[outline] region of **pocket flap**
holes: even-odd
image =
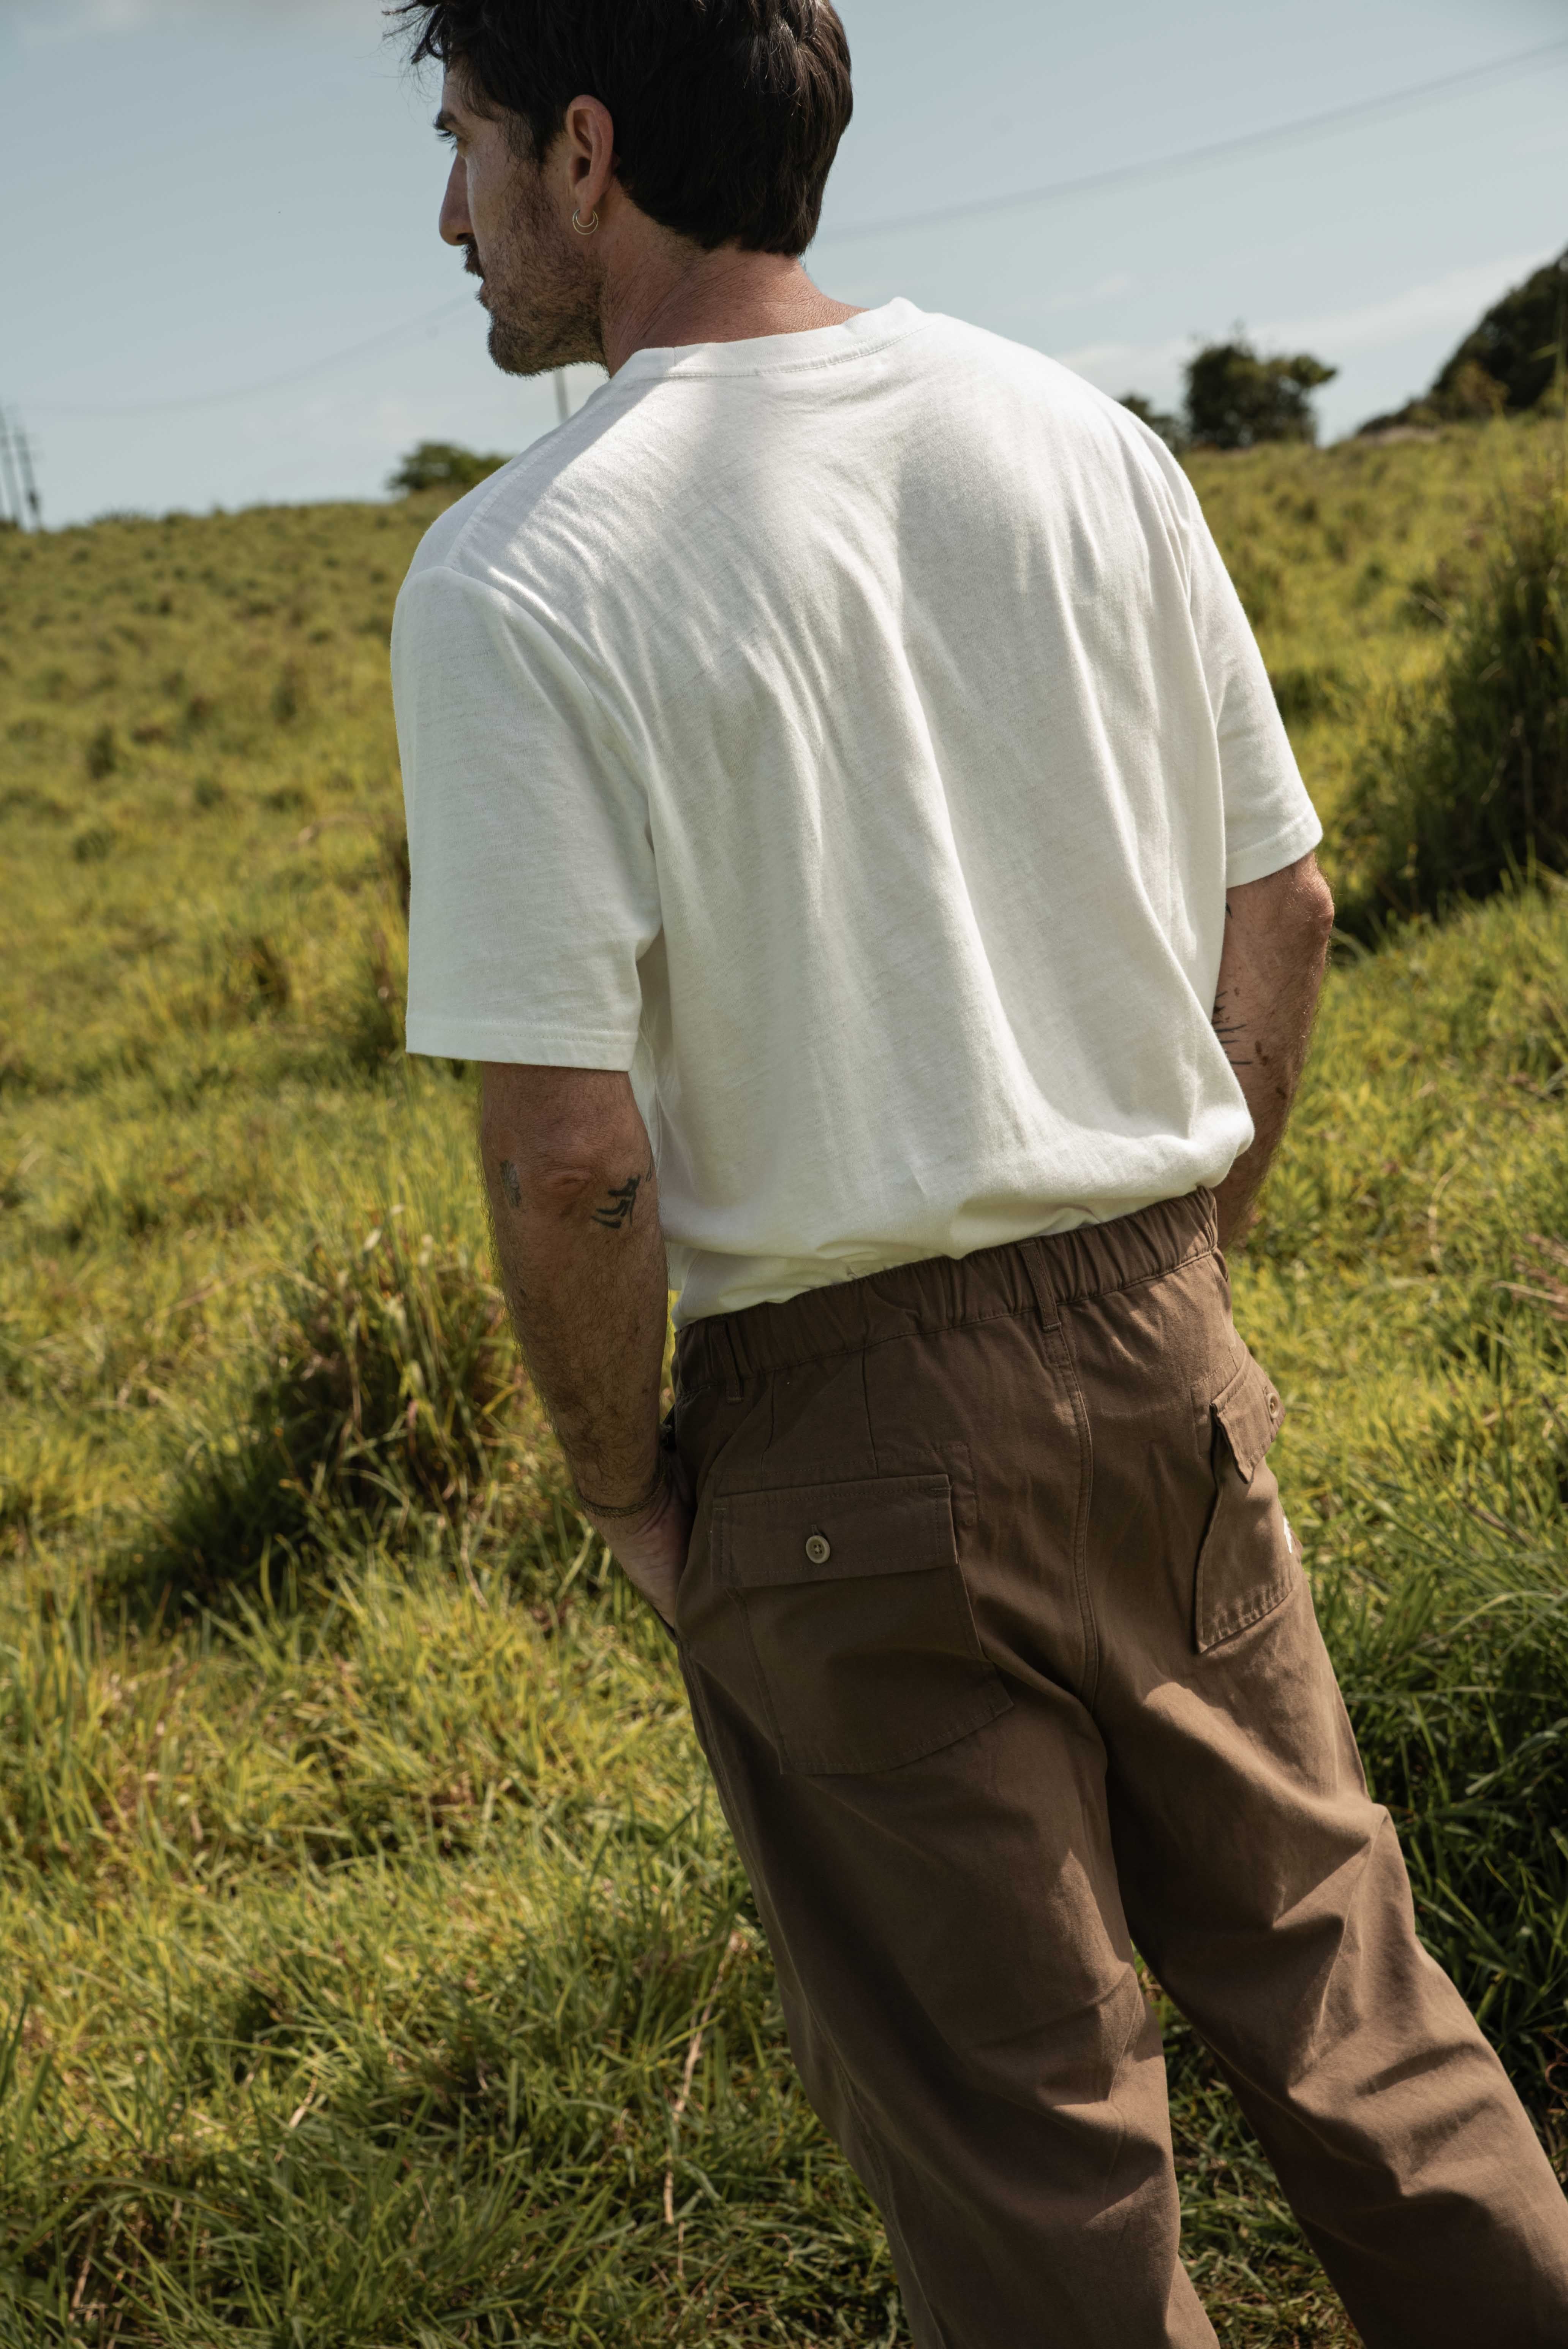
[[[1274,1384],[1254,1360],[1249,1356],[1212,1405],[1244,1482],[1249,1484],[1278,1433],[1284,1415],[1284,1405]]]
[[[718,1497],[714,1509],[715,1554],[721,1579],[738,1588],[754,1588],[903,1573],[955,1566],[957,1559],[949,1478],[936,1474],[734,1494]]]

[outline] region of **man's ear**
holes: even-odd
[[[583,94],[571,101],[566,109],[558,146],[565,176],[564,192],[570,197],[572,209],[583,222],[597,212],[602,220],[615,183],[614,125],[607,109],[596,98]]]

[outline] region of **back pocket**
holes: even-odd
[[[1283,1422],[1284,1410],[1276,1389],[1249,1353],[1210,1408],[1215,1502],[1196,1567],[1193,1641],[1200,1653],[1223,1643],[1283,1604],[1295,1587],[1300,1567],[1266,1454]]]
[[[1000,1676],[982,1652],[957,1556],[949,1479],[935,1474],[728,1495],[715,1501],[713,1532],[716,1571],[742,1613],[770,1717],[769,1729],[784,1771],[809,1775],[875,1772],[913,1762],[980,1728],[1010,1706]]]

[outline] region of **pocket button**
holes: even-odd
[[[828,1539],[820,1533],[812,1533],[806,1540],[804,1547],[807,1558],[814,1566],[822,1567],[830,1559],[831,1547]]]

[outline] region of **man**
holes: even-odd
[[[899,302],[858,313],[819,294],[799,267],[851,101],[846,41],[827,0],[410,0],[418,52],[447,66],[439,126],[457,148],[440,225],[480,280],[494,359],[511,373],[602,359],[611,378],[571,420],[450,510],[428,534],[400,599],[393,652],[413,860],[409,1049],[483,1062],[483,1169],[517,1330],[594,1526],[677,1637],[696,1721],[758,1896],[808,2090],[882,2209],[920,2349],[1186,2349],[1215,2339],[1182,2267],[1160,2043],[1134,1970],[1133,1943],[1217,2053],[1358,2327],[1375,2349],[1568,2343],[1568,2219],[1535,2137],[1459,1995],[1421,1950],[1389,1821],[1369,1800],[1267,1457],[1281,1404],[1233,1330],[1221,1244],[1240,1240],[1300,1074],[1332,913],[1310,852],[1319,837],[1249,632],[1181,471],[1138,421],[1048,360]],[[676,1405],[665,1444],[656,1421],[668,1277],[680,1287]]]

